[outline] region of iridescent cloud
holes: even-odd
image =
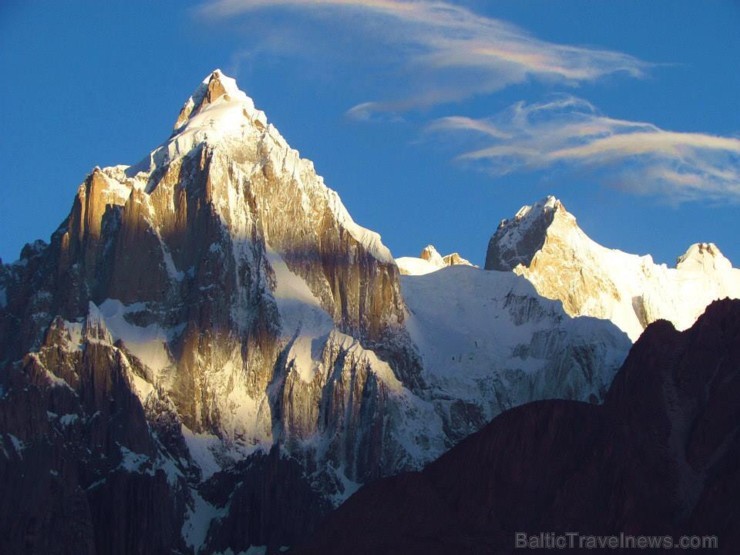
[[[537,38],[525,30],[501,20],[477,14],[468,9],[448,2],[395,0],[214,0],[201,6],[198,13],[212,19],[234,18],[260,11],[274,11],[303,16],[301,27],[305,30],[308,19],[319,25],[332,27],[333,33],[318,33],[305,45],[312,53],[317,41],[324,41],[324,54],[331,55],[334,33],[348,32],[359,34],[358,42],[368,41],[391,48],[392,55],[385,56],[380,63],[402,68],[393,97],[367,101],[350,109],[348,115],[366,120],[378,112],[403,112],[410,109],[431,106],[493,92],[531,79],[569,84],[593,81],[611,74],[622,73],[635,77],[643,75],[651,65],[624,53],[548,42]],[[293,54],[301,54],[300,44],[292,43]],[[371,55],[364,51],[357,58]],[[334,52],[338,57],[346,52]]]
[[[520,101],[492,118],[476,119],[458,116],[439,119],[427,127],[428,131],[436,133],[465,133],[476,146],[457,157],[497,176],[517,171],[533,171],[557,167],[592,170],[601,173],[599,181],[640,194],[662,195],[674,202],[704,198],[740,201],[740,139],[699,133],[683,133],[664,130],[652,124],[611,118],[601,114],[590,102],[571,96],[560,96],[547,102],[528,104]]]

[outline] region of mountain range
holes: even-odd
[[[355,223],[337,195],[230,79],[217,69],[196,88],[181,110],[170,136],[134,166],[95,168],[79,186],[69,214],[49,239],[26,245],[17,262],[0,265],[0,513],[5,530],[0,539],[2,552],[57,553],[233,553],[263,547],[271,552],[303,543],[331,512],[366,483],[425,467],[502,413],[534,401],[561,399],[597,404],[603,401],[633,342],[651,322],[662,318],[688,329],[714,298],[740,296],[740,275],[711,243],[693,245],[673,269],[593,243],[552,196],[503,221],[489,243],[485,270],[473,266],[456,253],[443,257],[429,246],[420,258],[394,259],[377,234]]]

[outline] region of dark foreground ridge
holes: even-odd
[[[719,553],[735,553],[740,543],[740,328],[740,300],[714,302],[691,329],[679,333],[665,320],[651,324],[632,350],[615,379],[603,406],[570,401],[539,401],[505,412],[420,472],[406,473],[367,485],[329,516],[310,543],[297,553],[409,554],[486,553],[514,553],[515,533],[557,533],[655,535],[718,535]]]

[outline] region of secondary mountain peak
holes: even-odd
[[[677,259],[676,268],[681,270],[709,272],[720,271],[725,271],[732,268],[731,262],[725,257],[714,243],[695,243],[690,246],[684,254]]]
[[[693,245],[678,259],[676,268],[655,264],[650,256],[639,256],[603,247],[588,237],[577,224],[576,220],[556,198],[549,196],[532,205],[521,208],[512,219],[503,220],[490,240],[486,260],[486,270],[511,270],[526,277],[544,297],[561,301],[566,312],[572,316],[587,315],[611,320],[635,341],[648,324],[658,319],[666,319],[682,330],[690,327],[711,301],[727,297],[740,298],[740,274],[712,243],[698,243]]]
[[[446,267],[459,265],[474,266],[472,263],[460,256],[459,252],[454,252],[444,256],[439,253],[434,245],[428,244],[421,252],[418,258],[414,257],[402,257],[395,260],[402,275],[422,275],[430,273]]]
[[[432,264],[439,267],[444,267],[445,265],[443,258],[432,244],[428,245],[421,251],[420,258],[427,261]]]
[[[562,203],[553,196],[548,196],[531,205],[526,205],[519,209],[513,218],[502,220],[489,243],[486,259],[485,268],[489,270],[496,270],[507,271],[512,270],[520,264],[529,265],[535,255],[543,246],[549,230],[556,219],[561,220],[566,227],[577,228],[575,218],[567,212]]]

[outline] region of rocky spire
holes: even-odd
[[[523,206],[513,218],[501,221],[494,235],[490,239],[486,256],[485,269],[506,271],[514,269],[517,265],[522,264],[528,266],[537,252],[541,249],[544,244],[548,230],[556,217],[564,217],[569,216],[560,201],[551,195],[530,206]]]
[[[686,252],[677,259],[676,268],[682,270],[705,272],[724,271],[732,269],[731,262],[722,254],[717,246],[713,243],[695,243],[688,248]]]

